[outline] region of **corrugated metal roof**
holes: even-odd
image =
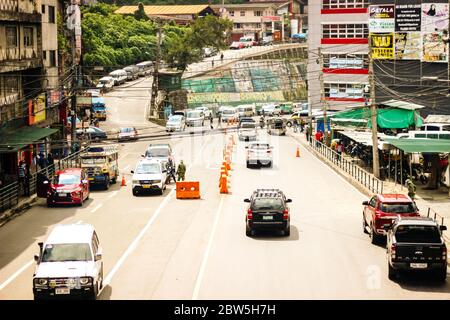
[[[391,100],[380,103],[381,105],[385,105],[390,107],[408,110],[415,110],[425,108],[425,106],[416,104],[409,102],[405,101],[393,100],[395,99]]]
[[[160,5],[155,6],[144,6],[145,13],[148,15],[185,15],[198,14],[209,7],[209,5],[172,5],[168,6]],[[123,6],[114,12],[117,14],[133,14],[138,8],[138,6]]]

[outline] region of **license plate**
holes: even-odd
[[[61,197],[66,197],[69,195],[66,193],[59,193],[57,194]]]
[[[149,188],[152,186],[148,184],[146,185],[142,185],[143,188]]]
[[[263,220],[273,220],[273,216],[263,216]]]
[[[89,181],[93,181],[95,179],[93,177],[89,177],[88,179]]]
[[[68,288],[56,288],[55,290],[55,294],[70,294],[70,289]]]
[[[411,268],[416,269],[426,269],[427,267],[427,263],[411,263],[410,266]]]

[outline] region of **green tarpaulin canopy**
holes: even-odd
[[[397,148],[402,150],[407,153],[445,153],[450,152],[450,140],[440,139],[424,139],[394,138],[382,138]]]
[[[391,129],[403,129],[414,125],[418,127],[422,126],[423,121],[419,114],[414,110],[383,108],[378,108],[377,123],[380,128]],[[331,120],[333,124],[345,126],[352,126],[363,127],[367,125],[367,127],[371,128],[371,108],[363,107],[345,111],[339,112],[331,116]]]
[[[0,152],[13,152],[17,151],[26,146],[42,139],[58,131],[58,129],[51,128],[47,128],[31,127],[27,126],[15,130],[9,129],[4,129],[0,131]]]

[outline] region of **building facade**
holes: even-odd
[[[47,89],[58,89],[59,85],[58,68],[58,55],[57,24],[58,2],[57,0],[41,0],[42,24],[42,39],[43,61],[46,79],[46,85]]]
[[[319,0],[310,2],[308,6],[308,46],[309,50],[308,73],[308,100],[313,110],[325,107],[329,110],[343,110],[353,106],[364,105],[365,100],[363,93],[364,88],[368,83],[368,55],[369,49],[368,12],[369,0]]]

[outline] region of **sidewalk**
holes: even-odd
[[[423,185],[417,185],[417,195],[415,201],[422,215],[425,217],[430,209],[430,218],[437,214],[437,219],[444,218],[444,224],[448,225],[450,218],[450,199],[448,195],[448,188],[442,188],[442,190],[425,190]],[[324,159],[321,155],[316,153],[314,149],[308,144],[304,133],[295,133],[289,129],[287,134],[295,139],[317,157],[329,166],[343,177],[359,190],[369,197],[373,194],[370,190],[366,188],[357,182],[350,176],[338,167],[332,164],[328,160]],[[400,193],[407,194],[407,188],[405,187],[390,181],[383,181],[383,193]],[[450,244],[450,230],[444,231],[444,237]],[[350,157],[346,156],[345,159],[350,161]]]

